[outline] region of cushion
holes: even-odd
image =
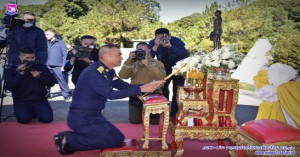
[[[168,102],[168,99],[163,96],[164,95],[158,94],[149,94],[151,95],[147,95],[145,98],[145,104],[152,104],[157,103]]]
[[[265,119],[261,119],[263,120],[254,120],[244,123],[240,128],[243,132],[251,137],[258,142],[267,144],[281,142],[300,141],[300,131],[293,127],[285,123],[275,120]]]
[[[125,151],[136,151],[137,149],[137,140],[135,139],[125,139],[122,145],[122,146],[114,148],[106,148],[101,150],[101,153],[110,152]]]

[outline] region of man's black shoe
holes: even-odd
[[[54,140],[58,150],[62,155],[67,155],[74,154],[74,151],[70,150],[69,146],[66,140],[66,136],[72,131],[64,131],[66,132],[61,132],[54,136]]]

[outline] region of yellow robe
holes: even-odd
[[[282,106],[297,125],[298,129],[300,128],[300,82],[290,81],[286,83],[284,83],[277,88],[277,95],[279,100],[272,102],[268,102],[270,101],[263,100],[259,107],[256,119],[272,119],[281,121],[286,123],[286,119],[281,108],[281,104]],[[267,70],[262,70],[258,72],[258,75],[253,78],[255,80],[255,84],[256,88],[261,88],[270,84],[269,83],[267,76]]]

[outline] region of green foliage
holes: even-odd
[[[184,41],[189,52],[194,53],[202,50],[209,53],[213,48],[213,43],[209,39],[209,35],[213,28],[214,12],[218,9],[222,10],[223,26],[223,32],[221,39],[223,46],[238,42],[239,52],[246,54],[254,44],[258,38],[264,38],[269,39],[274,46],[272,50],[273,58],[272,62],[280,62],[288,64],[294,67],[299,73],[299,47],[300,43],[299,39],[300,29],[300,0],[233,0],[224,6],[220,6],[217,2],[212,3],[211,6],[207,6],[204,12],[200,13],[196,13],[166,25],[158,21],[159,17],[160,5],[154,0],[63,0],[49,0],[46,4],[42,5],[19,6],[19,12],[28,11],[34,11],[37,15],[37,25],[42,27],[42,29],[51,28],[55,29],[62,35],[65,42],[72,43],[77,40],[80,36],[88,34],[96,37],[98,45],[109,43],[119,44],[123,47],[132,47],[132,39],[139,39],[145,40],[154,38],[154,30],[161,27],[165,27],[169,29],[171,34],[180,38]],[[2,9],[0,16],[4,15],[6,9]]]
[[[86,14],[88,11],[88,7],[84,1],[80,0],[67,0],[68,3],[64,3],[64,7],[66,12],[69,18],[70,17],[77,19],[81,16],[87,15]]]
[[[286,64],[287,64],[293,67],[297,70],[298,74],[300,74],[300,50],[300,34],[289,34],[289,35],[280,39],[272,49],[273,57],[273,59],[270,64],[274,63],[279,62]]]

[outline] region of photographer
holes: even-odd
[[[36,57],[36,62],[43,64],[46,64],[47,58],[47,40],[43,31],[39,28],[35,26],[35,20],[36,22],[35,14],[31,12],[24,12],[22,15],[22,19],[20,20],[14,19],[14,17],[9,15],[6,15],[2,21],[2,23],[7,25],[8,28],[4,29],[1,33],[0,42],[0,46],[1,48],[7,46],[8,46],[8,65],[10,66],[19,64],[19,60],[18,56],[21,49],[26,48],[32,48]]]
[[[69,71],[73,68],[72,77],[72,81],[75,86],[81,73],[85,68],[97,61],[98,61],[98,52],[99,50],[95,48],[95,42],[96,38],[92,36],[86,35],[84,36],[82,36],[80,40],[80,46],[75,46],[73,50],[70,51],[72,52],[68,54],[67,61],[69,58],[69,60],[64,67],[64,70],[68,72]]]
[[[70,99],[70,91],[67,83],[64,77],[64,73],[63,75],[64,70],[63,65],[64,67],[67,56],[67,48],[64,42],[56,37],[56,31],[50,28],[49,28],[45,30],[45,34],[48,41],[47,43],[48,45],[48,59],[46,64],[49,69],[51,70],[55,77],[58,83],[61,90],[61,93],[64,98],[65,101],[69,101]],[[48,91],[50,97],[50,89],[52,88],[48,88]]]
[[[149,42],[149,46],[151,50],[151,55],[153,58],[157,55],[157,59],[163,63],[166,71],[166,75],[167,75],[171,74],[172,70],[172,66],[173,66],[179,61],[185,58],[189,55],[182,40],[176,37],[172,36],[170,36],[169,30],[165,28],[160,28],[155,31],[155,39],[154,39]],[[163,88],[163,95],[167,98],[169,98],[169,91],[168,87],[171,81],[173,82],[173,94],[171,108],[170,117],[174,117],[178,111],[178,107],[176,99],[177,95],[177,90],[178,86],[183,86],[184,82],[184,78],[181,76],[172,76],[171,78],[167,80]]]
[[[143,42],[141,42],[137,44],[136,49],[135,51],[130,52],[129,57],[125,62],[121,69],[119,73],[119,76],[124,79],[132,78],[131,79],[131,84],[143,84],[151,82],[155,80],[160,80],[165,79],[166,75],[163,63],[157,60],[152,58],[150,54],[150,50],[147,43]],[[143,103],[139,98],[135,97],[130,97],[129,102],[129,119],[130,123],[137,124],[142,123],[142,117]],[[159,124],[159,116],[158,114],[152,115],[151,113],[150,118],[150,124]],[[159,91],[155,91],[161,93],[161,89]]]
[[[12,96],[14,104],[14,110],[16,118],[19,123],[28,123],[37,116],[40,122],[47,123],[51,122],[53,119],[53,113],[52,109],[49,104],[47,99],[45,96],[47,92],[46,86],[52,87],[56,82],[55,78],[46,66],[46,65],[35,63],[35,56],[32,49],[28,48],[23,48],[19,54],[19,58],[22,64],[10,67],[7,71],[6,80],[7,84],[6,88],[12,92]]]

